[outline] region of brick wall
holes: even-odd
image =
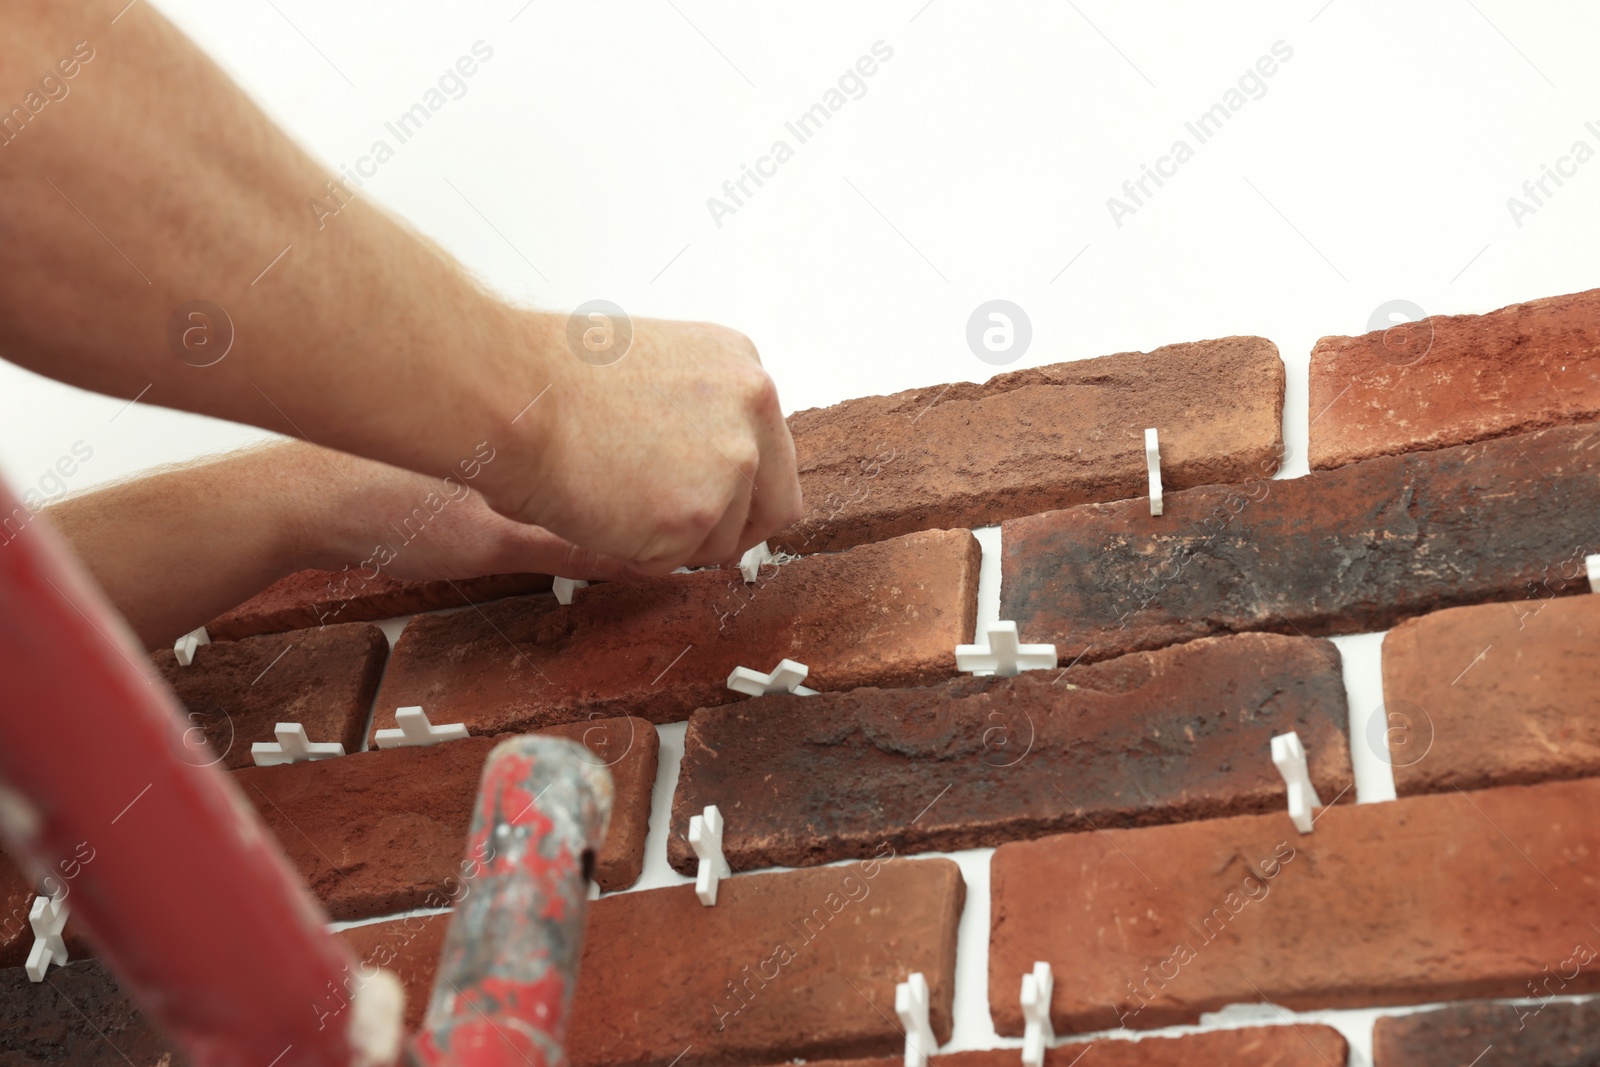
[[[1270,341],[1227,337],[846,402],[792,416],[809,510],[776,544],[793,553],[749,583],[728,569],[593,586],[558,606],[540,575],[420,584],[306,572],[218,619],[191,667],[152,657],[189,711],[173,738],[185,758],[224,766],[362,959],[400,977],[414,1026],[430,989],[482,759],[497,735],[533,729],[576,739],[612,770],[619,791],[610,837],[598,861],[568,1055],[578,1067],[755,1067],[798,1059],[890,1067],[902,1044],[893,987],[915,970],[928,977],[941,1067],[1016,1064],[1021,975],[1041,959],[1054,968],[1052,1067],[1098,1064],[1580,1064],[1600,1059],[1591,995],[1600,985],[1600,700],[1588,678],[1600,613],[1581,566],[1600,546],[1600,291],[1356,338],[1323,338],[1311,356],[1311,474],[1274,479],[1283,449],[1284,369]],[[159,1063],[169,1053],[68,924],[73,962],[39,986],[22,977],[28,900],[42,885],[0,862],[0,1058],[9,1063]],[[1055,641],[1060,667],[1007,679],[957,675],[953,653],[996,604],[1030,642]],[[723,811],[732,877],[709,910],[693,898],[687,818],[713,802]],[[1307,836],[1294,829],[1268,743],[1295,730],[1323,807]],[[253,768],[248,747],[290,718],[351,755],[285,767]],[[409,703],[473,735],[426,749],[362,750]],[[722,684],[734,665],[769,670],[785,657],[808,663],[814,696],[741,697]],[[1166,511],[1152,518],[1143,493],[1142,430],[1161,429]],[[412,614],[392,647],[370,620]],[[1345,636],[1385,631],[1380,657]],[[985,552],[1001,581],[979,594]],[[1381,706],[1362,696],[1381,668]],[[71,870],[42,884],[71,892]]]

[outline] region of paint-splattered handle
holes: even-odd
[[[563,1043],[584,933],[589,874],[605,836],[613,799],[613,783],[601,760],[579,744],[555,738],[522,735],[497,745],[486,763],[467,847],[464,893],[453,914],[423,1027],[409,1047],[413,1063],[424,1065],[558,1067],[565,1062]]]

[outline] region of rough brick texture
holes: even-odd
[[[904,1046],[894,1011],[894,986],[916,970],[924,973],[930,986],[932,1026],[941,1041],[950,1036],[957,926],[965,891],[958,869],[949,859],[887,860],[797,872],[743,875],[721,882],[716,907],[702,907],[689,884],[603,898],[591,905],[567,1047],[575,1067],[653,1067],[776,1063],[797,1057],[809,1059],[889,1054]]]
[[[1119,499],[1143,494],[1147,482],[1142,431],[1151,425],[1160,428],[1164,483],[1171,488],[1237,481],[1275,471],[1282,452],[1281,428],[1285,373],[1275,345],[1259,337],[1231,337],[1009,372],[981,384],[957,383],[853,400],[826,408],[802,410],[789,417],[807,509],[802,519],[771,542],[796,553],[830,550],[924,529],[988,525],[1009,518],[1085,502]]]
[[[21,967],[0,969],[0,1064],[10,1067],[69,1064],[81,1067],[180,1067],[188,1061],[142,1018],[131,999],[122,992],[110,972],[100,962],[86,959],[49,972],[47,983],[33,984]]]
[[[990,1009],[999,1034],[1022,1035],[1018,982],[1035,960],[1051,961],[1055,976],[1052,1015],[1058,1032],[1085,1032],[1124,1025],[1138,1030],[1188,1022],[1228,1004],[1268,1001],[1297,1011],[1527,994],[1527,985],[1572,956],[1574,943],[1597,938],[1589,923],[1600,907],[1600,880],[1594,873],[1600,833],[1592,814],[1600,802],[1600,778],[1323,808],[1311,835],[1297,835],[1286,813],[1054,837],[1000,846],[992,860]],[[1568,983],[1567,994],[1600,990],[1600,968],[1590,968]]]
[[[1295,479],[1193,489],[1166,495],[1164,516],[1151,517],[1145,500],[1089,505],[1006,522],[1003,535],[1001,617],[1017,620],[1025,641],[1055,641],[1063,655],[1098,659],[1221,632],[1253,630],[1320,635],[1374,631],[1436,608],[1525,596],[1525,586],[1595,537],[1590,517],[1600,486],[1600,427],[1577,426],[1399,457],[1383,457]]]
[[[9,855],[0,851],[0,968],[19,967],[24,964],[35,940],[28,917],[35,896],[54,895],[65,889],[70,907],[74,880],[82,869],[82,861],[93,862],[94,848],[86,841],[75,850],[74,857],[62,861],[62,866],[49,874],[43,884],[36,884],[25,876]],[[70,959],[76,960],[92,954],[69,910],[68,921],[63,931],[63,940]]]
[[[1286,804],[1284,783],[1269,760],[1270,736],[1295,729],[1306,745],[1315,784],[1324,800],[1352,799],[1346,701],[1338,652],[1329,641],[1248,633],[1211,639],[1061,671],[1032,671],[1013,678],[966,678],[926,688],[860,690],[812,697],[774,696],[696,712],[689,722],[674,807],[668,858],[679,871],[692,874],[697,864],[686,840],[689,817],[715,802],[725,817],[723,850],[734,867],[801,866],[870,854],[886,839],[901,853],[981,847],[1045,834],[1279,810]]]
[[[355,623],[202,645],[189,666],[180,666],[170,648],[156,652],[151,659],[185,706],[187,717],[174,741],[186,759],[199,764],[217,762],[230,769],[254,766],[250,748],[254,742],[275,742],[274,724],[281,721],[302,723],[312,742],[341,742],[348,754],[359,750],[388,651],[388,642],[379,627]]]
[[[1329,468],[1378,455],[1436,448],[1600,418],[1600,289],[1513,305],[1485,315],[1442,316],[1357,337],[1325,337],[1318,341],[1310,357],[1310,463],[1313,468]]]
[[[737,665],[768,672],[786,657],[809,665],[808,686],[825,690],[932,682],[954,674],[954,647],[973,636],[980,551],[968,530],[926,532],[765,568],[757,583],[746,585],[736,571],[710,570],[580,589],[568,608],[547,597],[509,599],[474,611],[414,619],[401,634],[378,698],[373,728],[390,727],[396,707],[422,705],[434,722],[465,722],[474,733],[496,733],[581,719],[592,714],[635,714],[656,722],[682,720],[694,709],[747,698],[726,689],[726,679]]]
[[[1403,795],[1462,788],[1470,789],[1600,774],[1600,691],[1593,679],[1596,649],[1600,647],[1600,595],[1539,599],[1450,609],[1405,622],[1384,636],[1382,661],[1385,721],[1397,791]]]
[[[357,970],[350,980],[352,988],[359,988],[376,967],[388,971],[399,980],[405,991],[404,1027],[413,1033],[420,1025],[431,995],[435,974],[452,913],[435,913],[351,927],[336,935],[346,943],[358,962]],[[326,1018],[340,1019],[348,1009],[348,991],[323,996],[315,1009]]]
[[[413,908],[446,906],[458,880],[482,765],[496,739],[476,737],[426,747],[364,752],[336,759],[234,772],[240,788],[278,838],[287,855],[335,920],[371,918]],[[621,889],[636,879],[640,870],[658,747],[653,727],[644,721],[607,720],[554,731],[596,747],[598,761],[610,762],[617,787],[617,814],[594,873],[603,889]],[[619,757],[618,748],[632,735],[634,746]]]
[[[1222,1065],[1236,1067],[1344,1067],[1348,1056],[1348,1044],[1338,1031],[1328,1026],[1300,1024],[1293,1026],[1250,1027],[1191,1034],[1168,1038],[1109,1039],[1063,1044],[1046,1051],[1045,1067],[1071,1067],[1081,1061],[1084,1067],[1183,1067]],[[1017,1067],[1019,1052],[1015,1048],[944,1053],[932,1058],[932,1067]],[[813,1061],[809,1067],[901,1067],[902,1056],[872,1059]]]
[[[411,581],[378,576],[367,580],[355,569],[346,572],[302,571],[283,578],[249,600],[207,624],[207,632],[215,641],[341,623],[376,620],[549,590],[551,576],[532,574],[504,574],[452,581]]]
[[[1600,1003],[1551,1002],[1551,998],[1560,995],[1565,980],[1559,976],[1593,964],[1599,939],[1592,935],[1578,937],[1581,943],[1569,958],[1553,964],[1532,990],[1521,995],[1539,1000],[1517,1005],[1472,1002],[1449,1006],[1442,1009],[1376,1020],[1373,1035],[1373,1067],[1585,1067],[1600,1063]]]

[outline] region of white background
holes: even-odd
[[[1306,358],[1317,336],[1365,332],[1375,307],[1400,297],[1436,314],[1486,311],[1512,302],[1593,287],[1600,158],[1587,164],[1518,228],[1505,203],[1581,138],[1600,151],[1600,77],[1592,57],[1600,13],[1582,5],[1473,0],[1397,5],[1358,0],[1227,4],[965,4],[950,0],[778,7],[669,0],[584,5],[518,0],[472,3],[169,0],[160,5],[333,172],[356,159],[461,56],[482,39],[495,55],[363,190],[445,246],[507,298],[556,310],[604,297],[636,316],[712,319],[753,337],[790,410],[919,385],[989,376],[964,339],[969,314],[986,299],[1011,299],[1031,316],[1033,342],[1014,368],[1240,333],[1275,340],[1289,369],[1286,476],[1304,473]],[[261,438],[261,431],[139,404],[89,395],[0,363],[0,470],[17,490],[31,486],[79,438],[96,449],[71,488]],[[719,228],[705,203],[786,130],[879,40],[894,50],[855,98]],[[963,926],[956,1048],[996,1045],[985,1002],[986,852],[962,857],[971,897]],[[1376,636],[1344,639],[1363,800],[1381,800],[1390,785],[1359,739],[1359,726],[1377,705]],[[1184,130],[1280,40],[1294,53],[1216,137],[1201,146]],[[1118,228],[1105,203],[1182,136],[1196,156]],[[668,882],[657,825],[645,886]],[[1365,1017],[1339,1014],[1362,1058]],[[993,573],[985,583],[985,615],[995,612]],[[682,727],[664,730],[669,752]]]

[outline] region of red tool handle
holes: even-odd
[[[412,1061],[430,1067],[556,1067],[565,1062],[564,1037],[583,937],[590,869],[605,836],[613,799],[613,782],[601,761],[581,745],[561,739],[523,735],[498,744],[487,760],[468,842],[466,892],[453,912],[423,1029],[410,1046]]]
[[[0,828],[8,850],[39,885],[64,886],[71,915],[97,947],[142,1011],[176,1040],[197,1067],[384,1064],[396,1058],[401,1040],[397,998],[375,1013],[370,995],[330,1018],[325,1007],[330,992],[344,989],[352,959],[326,929],[326,919],[215,758],[188,744],[177,700],[152,669],[142,648],[42,519],[34,518],[0,485],[0,519],[26,522],[20,533],[0,542]]]

